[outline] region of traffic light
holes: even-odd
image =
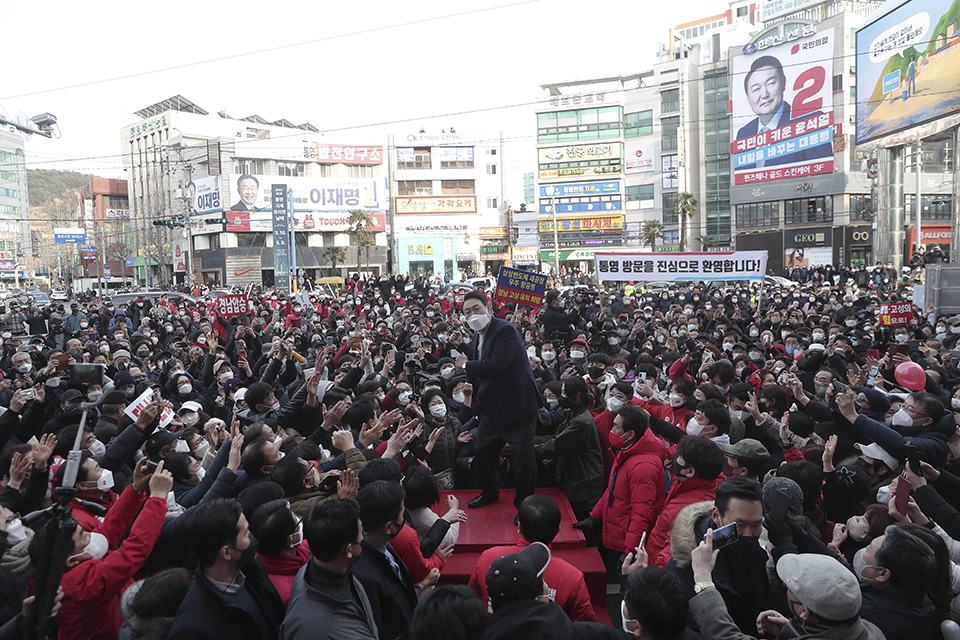
[[[226,217],[222,217],[224,218],[208,219],[202,221],[206,224],[226,224],[228,221]]]
[[[179,221],[173,220],[154,220],[153,223],[154,226],[179,227],[184,227],[185,225],[184,223]]]

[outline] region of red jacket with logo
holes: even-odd
[[[100,560],[87,560],[66,570],[61,581],[64,596],[58,618],[60,640],[116,640],[122,622],[119,610],[119,596],[145,562],[155,544],[165,520],[167,509],[166,501],[159,498],[147,498],[145,493],[137,493],[131,485],[121,495],[118,501],[111,507],[98,531],[108,538],[110,551]],[[132,523],[129,537],[117,548],[118,543]]]
[[[543,575],[544,581],[550,589],[550,599],[556,602],[572,621],[597,622],[583,574],[580,570],[557,556],[553,556]],[[506,555],[520,552],[531,543],[521,537],[516,546],[500,546],[489,548],[482,553],[467,583],[478,595],[482,602],[486,603],[489,615],[492,611],[485,580],[490,565],[497,559]]]
[[[589,515],[602,522],[602,542],[607,548],[627,552],[633,551],[639,543],[643,532],[649,532],[663,507],[666,495],[666,481],[663,463],[666,457],[666,451],[662,443],[652,430],[648,429],[630,448],[616,452],[613,468],[606,490]]]

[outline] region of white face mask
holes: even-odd
[[[749,353],[749,356],[752,361],[757,361],[761,359],[763,355],[759,352],[754,351]]]
[[[408,391],[404,391],[398,395],[398,400],[401,405],[405,405],[409,403],[411,399],[412,392]]]
[[[189,411],[181,414],[181,421],[185,427],[189,427],[195,425],[199,419],[199,415],[195,412]]]
[[[908,427],[913,426],[913,419],[909,413],[905,409],[901,408],[894,415],[892,419],[892,424],[895,426]]]
[[[56,377],[58,378],[48,378],[46,381],[46,386],[53,388],[59,387],[60,385],[60,378]]]
[[[209,449],[209,442],[205,439],[203,439],[200,444],[196,447],[195,453],[202,459],[205,455]]]
[[[465,402],[465,394],[461,392],[458,392],[453,394],[453,398],[456,402],[461,403],[461,404]]]
[[[94,532],[90,534],[90,540],[83,550],[78,553],[74,554],[69,558],[73,558],[84,554],[85,553],[90,555],[93,560],[100,560],[106,555],[109,550],[109,540],[102,534]]]
[[[684,404],[684,400],[682,396],[678,394],[672,393],[668,395],[668,402],[671,407],[678,407]]]
[[[572,350],[570,353],[571,358],[575,360],[582,359],[585,355],[583,351],[577,350]]]
[[[483,331],[490,324],[490,316],[485,313],[480,314],[475,314],[471,316],[467,322],[470,328],[476,331]]]
[[[614,397],[610,397],[607,401],[607,409],[612,413],[617,413],[622,407],[624,403],[619,399]]]
[[[26,362],[18,366],[18,372],[22,374],[26,374],[30,372],[32,368],[32,364]]]
[[[741,420],[745,419],[747,412],[734,410],[731,409],[729,412],[731,416],[731,417],[740,419]]]
[[[554,360],[556,356],[555,352],[551,351],[545,351],[541,353],[543,360],[547,362],[550,362]]]
[[[755,338],[759,336],[759,332],[755,330],[751,330],[749,333],[750,337],[751,337]]]
[[[625,602],[626,601],[622,601],[621,606],[622,621],[622,625],[623,631],[631,637],[635,635],[632,631],[629,630],[627,626],[627,622],[635,622],[637,621],[628,618]]]
[[[822,332],[812,333],[812,337],[815,342],[822,342],[824,339],[824,335]]]
[[[227,373],[223,374],[219,377],[220,382],[225,385],[233,376],[231,371],[231,373]]]
[[[436,404],[429,407],[430,412],[434,417],[439,418],[445,417],[447,414],[447,408],[445,404],[441,403],[442,404]]]
[[[607,339],[607,344],[611,346],[619,344],[617,338],[611,337]]]
[[[691,418],[688,422],[686,431],[687,435],[700,435],[704,428],[704,426],[699,424],[696,418]]]
[[[7,526],[7,544],[13,546],[26,539],[26,529],[21,520],[18,518]]]
[[[559,400],[556,398],[551,398],[546,400],[549,408],[552,409],[556,409],[559,405]]]
[[[112,471],[108,469],[103,469],[100,477],[97,481],[97,489],[104,492],[108,491],[114,487],[114,481]]]
[[[444,368],[441,372],[441,374],[444,379],[449,379],[454,375],[455,367],[451,367]]]

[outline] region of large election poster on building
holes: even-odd
[[[732,128],[736,133],[730,148],[733,159],[735,183],[739,185],[833,173],[833,99],[832,86],[834,47],[834,29],[818,30],[808,26],[787,37],[771,37],[744,47],[744,54],[734,58],[734,76],[731,83],[733,102]]]
[[[957,112],[960,108],[960,35],[957,30],[960,19],[960,2],[945,0],[911,0],[857,31],[857,142],[861,143]]]

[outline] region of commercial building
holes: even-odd
[[[134,267],[127,264],[127,260],[136,255],[133,237],[126,180],[121,180],[95,177],[78,193],[75,217],[76,227],[86,231],[86,241],[80,245],[58,245],[57,249],[61,254],[61,264],[66,257],[72,277],[72,286],[77,292],[88,289],[99,290],[121,287],[133,281]],[[74,271],[74,258],[79,259],[80,267]]]
[[[124,166],[128,173],[134,243],[139,253],[128,260],[142,283],[201,281],[211,287],[256,284],[272,287],[276,278],[290,275],[286,267],[281,274],[274,273],[274,224],[271,185],[286,185],[289,207],[285,227],[295,229],[286,241],[290,247],[289,264],[297,270],[291,274],[305,280],[356,270],[359,260],[363,271],[379,273],[387,267],[386,214],[390,203],[384,148],[381,141],[325,137],[310,123],[295,125],[287,120],[268,121],[257,115],[234,119],[224,111],[212,114],[179,95],[137,111],[137,121],[120,129],[120,141]],[[361,211],[370,217],[366,225],[354,211]]]
[[[391,224],[393,256],[392,263],[398,273],[441,275],[453,282],[484,273],[496,273],[501,265],[535,266],[537,259],[530,217],[525,215],[525,187],[532,163],[523,157],[521,142],[505,138],[502,134],[461,133],[452,129],[448,131],[398,134],[389,137],[390,188],[392,195]],[[526,228],[522,241],[515,216],[522,219]]]
[[[19,273],[15,272],[18,259],[32,248],[28,193],[24,146],[24,135],[12,127],[2,127],[0,131],[0,280],[12,286],[16,278],[24,278],[27,274],[23,267],[19,267]]]

